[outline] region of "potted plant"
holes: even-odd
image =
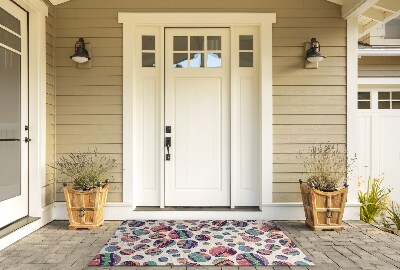
[[[299,180],[305,215],[306,219],[305,223],[314,230],[342,230],[342,221],[345,204],[347,200],[348,187],[347,180],[355,159],[351,159],[347,162],[347,154],[340,151],[339,145],[335,144],[320,144],[310,148],[308,152],[300,152],[300,156],[304,161],[303,165],[304,167],[305,181]]]
[[[71,230],[75,230],[79,228],[95,229],[102,225],[104,221],[104,208],[107,198],[109,187],[109,182],[108,177],[111,171],[116,165],[116,160],[104,155],[99,154],[96,148],[95,150],[76,154],[72,153],[62,157],[56,162],[54,166],[50,166],[58,171],[62,175],[64,180],[66,179],[73,183],[69,187],[67,182],[63,182],[65,199],[67,207],[70,224],[68,228]]]

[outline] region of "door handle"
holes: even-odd
[[[25,137],[24,141],[26,142],[24,143],[28,143],[32,140],[30,138],[26,137]]]
[[[165,147],[167,148],[166,151],[167,149],[166,159],[168,162],[171,158],[171,154],[170,156],[169,150],[171,146],[171,137],[166,137],[165,140]]]

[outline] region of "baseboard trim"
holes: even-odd
[[[262,211],[257,212],[251,211],[207,211],[209,212],[196,211],[133,211],[130,203],[107,203],[104,216],[105,220],[147,219],[198,219],[202,220],[211,219],[235,219],[280,220],[304,220],[304,211],[302,203],[262,203]],[[344,219],[351,220],[359,220],[359,210],[360,204],[356,202],[350,202],[346,204]],[[55,202],[54,217],[57,220],[67,220],[68,216],[65,203],[63,202]]]
[[[26,225],[22,227],[7,235],[0,239],[0,250],[1,250],[14,243],[45,225],[54,220],[54,203],[51,204],[46,206],[43,209],[41,218]]]

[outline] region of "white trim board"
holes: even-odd
[[[215,219],[230,219],[243,220],[247,219],[268,220],[305,220],[303,204],[301,203],[266,203],[262,204],[262,211],[255,212],[227,211],[208,211],[206,216],[204,211],[132,211],[129,203],[106,203],[104,220],[116,220],[139,219],[167,219],[165,220],[194,219],[206,220]],[[349,220],[359,220],[359,213],[360,203],[347,203],[344,215],[344,219]],[[54,217],[57,220],[68,220],[66,206],[64,202],[55,202]]]
[[[400,78],[398,77],[359,77],[358,80],[358,85],[400,85]]]
[[[140,91],[134,82],[139,73],[135,70],[135,63],[140,60],[135,56],[137,48],[135,48],[135,34],[138,30],[138,26],[157,27],[162,34],[165,27],[224,27],[247,26],[257,26],[260,30],[260,44],[264,44],[260,48],[260,90],[262,106],[260,113],[261,137],[261,173],[262,192],[260,201],[272,202],[272,94],[272,24],[276,22],[276,13],[132,13],[120,12],[118,16],[118,22],[123,24],[123,97],[123,158],[124,162],[123,169],[123,202],[131,203],[131,210],[138,206],[135,200],[137,189],[133,187],[139,187],[142,174],[141,152],[142,146],[141,141],[142,128],[140,108]],[[164,83],[164,75],[161,75],[158,83],[163,87]],[[163,69],[163,59],[159,65]],[[161,122],[161,130],[164,130],[164,126]],[[159,157],[164,160],[163,154]]]

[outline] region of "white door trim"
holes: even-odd
[[[29,145],[29,216],[42,217],[44,210],[42,203],[45,195],[44,187],[46,179],[46,49],[46,27],[45,18],[48,14],[48,7],[40,0],[13,0],[28,12],[29,24],[28,26],[29,38],[28,46],[29,50],[29,65],[28,69],[29,79],[29,135],[32,140]]]
[[[260,26],[260,44],[264,44],[260,49],[260,86],[262,107],[260,120],[261,124],[261,143],[262,148],[261,159],[261,180],[262,186],[260,207],[263,203],[272,203],[272,197],[272,84],[272,24],[276,22],[276,13],[270,13],[130,13],[120,12],[118,16],[119,23],[123,23],[123,137],[123,202],[128,202],[132,204],[132,209],[136,208],[135,196],[137,191],[135,187],[139,186],[139,179],[141,179],[140,143],[138,140],[141,126],[139,116],[135,113],[136,107],[135,90],[135,63],[139,60],[135,58],[135,36],[135,26],[158,26],[161,30],[167,27],[222,27],[245,26]],[[164,86],[162,74],[160,85]],[[163,62],[159,64],[163,68]]]

